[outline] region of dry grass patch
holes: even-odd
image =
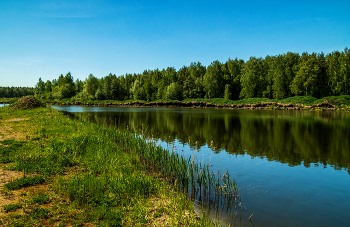
[[[22,121],[30,119],[31,118],[12,118],[10,119],[4,120],[4,122],[15,122]]]
[[[14,129],[11,126],[7,125],[0,125],[0,141],[7,140],[5,139],[22,140],[26,140],[26,136],[25,134]]]
[[[27,140],[27,134],[31,131],[33,127],[26,122],[25,121],[31,119],[28,117],[21,117],[23,118],[15,117],[11,117],[4,119],[0,119],[0,141],[6,140],[7,139],[20,140],[24,141]]]
[[[24,191],[23,190],[13,191],[6,190],[4,187],[5,184],[15,179],[19,178],[23,176],[23,173],[15,171],[11,171],[5,170],[4,169],[0,167],[0,207],[2,207],[9,204],[18,203],[20,198],[20,194]],[[1,216],[5,215],[5,213],[1,208],[0,215]]]

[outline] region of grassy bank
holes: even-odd
[[[20,99],[21,98],[0,98],[0,103],[6,104],[10,104],[15,102],[16,101]]]
[[[310,106],[319,104],[324,103],[325,100],[330,103],[335,105],[339,107],[342,106],[350,107],[350,95],[346,95],[342,96],[331,96],[318,99],[314,97],[310,96],[296,96],[283,99],[279,100],[280,99],[258,98],[253,98],[238,100],[231,100],[219,98],[215,99],[204,99],[186,100],[183,101],[202,101],[215,104],[230,105],[254,104],[265,103],[271,103],[292,104],[296,104],[306,106]]]
[[[326,108],[341,110],[350,110],[350,95],[344,95],[342,96],[330,96],[318,99],[314,97],[310,96],[295,96],[280,100],[275,99],[263,98],[254,98],[238,100],[232,100],[220,98],[208,99],[187,99],[182,101],[172,100],[158,100],[150,102],[142,100],[127,100],[123,101],[113,100],[89,100],[70,98],[72,99],[54,100],[41,100],[44,102],[52,104],[65,105],[75,104],[76,105],[108,105],[112,104],[119,105],[132,105],[136,103],[139,105],[156,105],[160,103],[167,103],[170,105],[175,105],[187,103],[199,103],[203,108],[203,104],[210,104],[205,107],[229,107],[233,106],[236,108],[243,108],[248,107],[251,105],[267,104],[265,103],[271,104],[276,107],[279,106],[281,107],[291,105],[294,107],[298,107],[306,109],[314,109],[322,104]]]
[[[47,108],[32,110],[12,110],[8,107],[2,107],[0,111],[0,161],[4,176],[9,176],[2,187],[2,195],[7,202],[2,204],[1,224],[11,226],[70,226],[164,226],[208,226],[214,224],[204,217],[199,218],[193,209],[193,202],[185,195],[192,195],[192,199],[197,199],[199,194],[203,201],[221,198],[229,206],[239,207],[239,198],[236,185],[227,173],[223,175],[209,171],[209,167],[202,163],[196,164],[193,159],[186,160],[155,145],[128,131],[119,131],[109,126],[108,122],[104,125],[98,125],[87,122],[71,120],[54,110]]]

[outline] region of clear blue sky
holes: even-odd
[[[247,60],[251,56],[262,57],[290,52],[301,53],[305,51],[309,53],[322,51],[326,54],[336,50],[342,51],[346,47],[350,47],[350,1],[324,1],[320,0],[310,1],[232,1],[191,1],[173,0],[159,1],[70,1],[62,0],[58,1],[44,0],[40,1],[0,0],[0,86],[35,86],[40,76],[44,81],[55,79],[61,74],[66,74],[69,70],[74,78],[84,80],[91,73],[99,78],[111,73],[121,75],[128,73],[140,73],[146,69],[174,67],[178,70],[184,65],[189,66],[191,62],[200,62],[206,66],[216,59],[222,62],[236,58]]]

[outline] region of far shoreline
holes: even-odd
[[[72,106],[88,106],[111,107],[155,107],[178,108],[211,108],[226,109],[249,110],[292,110],[325,111],[329,111],[342,110],[349,111],[349,108],[340,108],[327,102],[317,104],[310,106],[299,104],[270,102],[266,102],[253,104],[218,104],[206,102],[200,102],[194,101],[186,102],[174,101],[146,102],[137,101],[120,103],[118,102],[83,102],[79,101],[69,102],[53,101],[55,102],[45,102],[49,105]]]
[[[292,110],[323,111],[341,111],[350,112],[350,95],[344,95],[342,96],[329,96],[318,99],[311,96],[295,96],[280,100],[265,98],[254,98],[238,100],[232,100],[220,98],[206,99],[186,99],[182,101],[176,100],[157,100],[153,101],[137,100],[126,100],[122,101],[118,100],[93,100],[76,98],[62,99],[41,99],[41,101],[47,105],[57,105],[64,106],[71,105],[80,106],[121,107],[157,107],[180,108],[207,108],[226,109],[249,110]],[[0,98],[0,104],[11,104],[20,99],[18,98]]]

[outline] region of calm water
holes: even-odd
[[[243,208],[234,216],[231,211],[227,211],[223,208],[214,205],[206,207],[212,217],[235,226],[349,226],[350,216],[350,114],[333,112],[235,110],[207,109],[165,108],[126,108],[104,107],[54,106],[57,110],[66,111],[72,117],[110,125],[123,129],[129,129],[153,139],[158,143],[187,157],[196,153],[197,161],[211,162],[213,169],[228,170],[235,179],[240,190]],[[253,214],[251,221],[247,219]]]
[[[10,104],[0,104],[0,107],[3,107],[8,105]]]

